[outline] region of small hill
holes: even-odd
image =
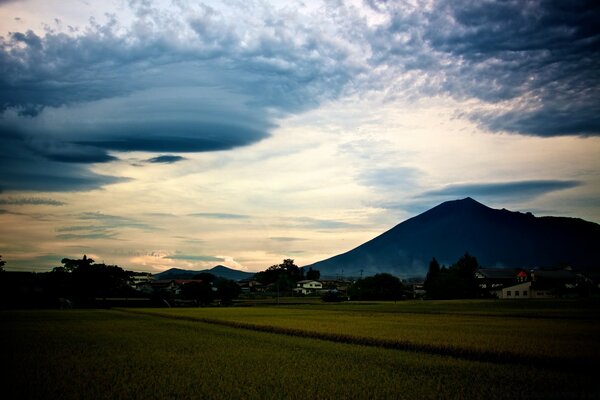
[[[307,266],[320,271],[322,276],[355,276],[366,275],[385,272],[401,277],[425,276],[430,259],[435,256],[440,263],[448,265],[456,261],[467,251],[476,257],[482,266],[489,267],[523,268],[569,266],[578,269],[600,269],[600,225],[577,218],[555,217],[536,217],[530,213],[512,212],[505,209],[492,209],[471,198],[446,202],[403,222],[377,237],[347,252]]]
[[[221,265],[218,265],[210,269],[202,270],[188,270],[173,268],[154,275],[155,279],[190,279],[194,276],[201,273],[210,273],[218,277],[237,281],[240,280],[252,277],[255,273],[251,273],[237,270]]]

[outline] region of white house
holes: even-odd
[[[497,291],[498,297],[501,299],[517,299],[540,298],[550,298],[554,297],[553,293],[547,289],[537,288],[533,286],[531,281],[529,281],[502,288],[502,290]]]
[[[314,293],[323,289],[323,285],[321,282],[312,280],[303,280],[297,282],[297,287],[293,289],[294,292],[304,294]]]

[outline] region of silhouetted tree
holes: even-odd
[[[200,305],[208,305],[214,300],[215,296],[212,285],[206,281],[200,282],[189,282],[182,286],[181,291],[181,297],[188,300],[192,300],[196,301]]]
[[[217,296],[221,299],[222,304],[230,304],[232,300],[238,297],[241,293],[241,289],[239,285],[234,281],[226,279],[220,279],[216,281],[217,292]]]
[[[4,270],[4,265],[6,265],[6,261],[4,260],[2,260],[2,255],[0,255],[0,272],[3,272]]]
[[[296,282],[303,279],[303,271],[295,264],[293,259],[285,259],[281,264],[272,266],[263,271],[256,273],[254,278],[265,285],[275,283],[279,285],[279,290],[285,291],[295,287]]]
[[[132,275],[132,271],[126,271],[116,265],[94,264],[94,260],[84,255],[82,259],[72,259],[66,258],[62,259],[63,267],[53,268],[50,279],[62,293],[56,294],[69,297],[73,296],[81,299],[97,297],[104,297],[115,295],[129,294],[133,289],[128,285]]]
[[[440,267],[435,258],[431,261],[425,284],[425,289],[427,292],[428,297],[435,299],[447,299],[470,298],[480,297],[481,291],[476,281],[475,273],[479,266],[477,259],[466,252],[460,259],[449,268]]]
[[[440,267],[439,263],[435,257],[434,256],[430,262],[426,279],[424,283],[424,289],[427,291],[429,287],[435,279],[439,276],[440,272]]]
[[[308,270],[306,273],[306,279],[311,280],[319,280],[320,278],[320,271],[318,270],[313,270],[310,266]]]
[[[81,267],[88,267],[95,262],[94,261],[93,259],[89,258],[88,259],[86,255],[83,255],[83,258],[79,260],[80,259],[75,259],[63,258],[60,263],[64,264],[64,267],[63,267],[66,272],[72,272],[77,269]]]
[[[399,300],[402,296],[403,285],[398,278],[386,273],[382,273],[373,276],[360,279],[350,286],[348,293],[352,299],[363,300]]]

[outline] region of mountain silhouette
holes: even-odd
[[[577,218],[555,217],[536,217],[530,213],[512,212],[505,209],[499,210],[488,207],[471,198],[464,199],[445,202],[415,217],[408,219],[375,238],[347,252],[307,266],[320,271],[322,276],[364,276],[385,272],[404,278],[426,275],[429,261],[434,257],[442,264],[449,265],[455,262],[466,252],[476,257],[483,267],[525,268],[570,266],[578,270],[600,268],[600,225]]]
[[[218,277],[233,280],[240,280],[252,277],[255,273],[250,273],[233,269],[222,265],[218,265],[210,269],[200,270],[188,270],[173,268],[154,275],[155,279],[190,279],[194,276],[201,273],[210,273]]]

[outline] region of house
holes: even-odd
[[[297,282],[297,287],[292,290],[296,293],[307,294],[319,292],[319,291],[323,290],[323,285],[321,282],[312,280],[303,280]]]
[[[129,285],[134,288],[139,288],[144,286],[148,284],[153,281],[153,278],[151,273],[139,272],[134,272],[132,276],[130,278]]]
[[[528,280],[528,274],[523,269],[507,268],[480,268],[475,273],[475,277],[480,288],[488,291],[493,295],[500,297],[499,291],[504,287],[513,285]]]
[[[525,281],[527,282],[522,282],[515,285],[505,287],[498,291],[498,298],[503,299],[529,299],[550,298],[555,297],[553,290],[549,287],[537,284],[531,281]]]
[[[266,286],[260,282],[256,280],[252,279],[244,279],[246,280],[241,280],[237,282],[240,287],[242,291],[242,293],[264,292],[266,288]]]
[[[531,272],[531,281],[538,285],[550,288],[558,294],[561,295],[576,291],[579,278],[574,272],[567,268],[568,269],[552,270],[535,270]]]

